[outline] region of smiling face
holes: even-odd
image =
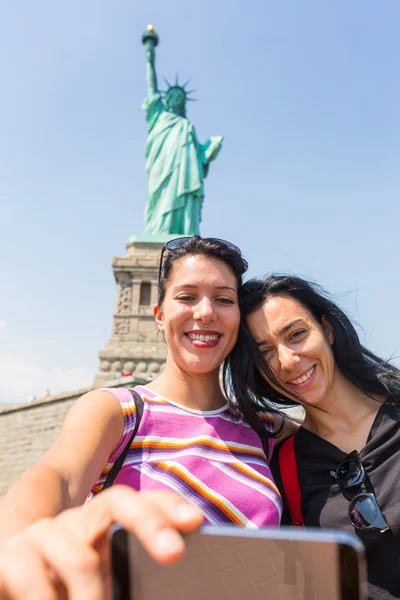
[[[332,328],[325,318],[322,324],[318,323],[307,309],[297,301],[288,297],[276,296],[268,299],[262,306],[247,317],[246,321],[250,331],[264,357],[274,374],[289,394],[293,392],[313,405],[323,405],[334,385],[337,371],[331,346],[334,340]],[[262,374],[271,386],[278,389],[263,373]]]
[[[164,333],[168,348],[168,360],[188,374],[205,374],[217,371],[222,363],[233,347],[237,338],[240,319],[236,278],[232,271],[223,261],[199,255],[192,255],[181,258],[174,263],[171,274],[167,282],[164,300],[161,306],[154,309],[157,325]]]

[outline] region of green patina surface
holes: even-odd
[[[148,94],[143,105],[148,125],[148,132],[146,146],[146,167],[148,178],[148,188],[145,212],[145,234],[155,234],[194,235],[200,233],[201,212],[204,195],[204,180],[208,173],[210,162],[216,158],[221,148],[223,138],[219,136],[210,137],[203,145],[198,141],[194,127],[186,116],[186,105],[191,91],[186,89],[187,84],[180,85],[177,78],[173,86],[167,82],[168,90],[164,93],[159,90],[155,67],[155,48],[158,43],[158,37],[153,27],[149,26],[142,39],[145,48],[147,67],[147,80]]]

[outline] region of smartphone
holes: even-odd
[[[224,526],[203,526],[199,531],[185,536],[186,551],[180,562],[170,566],[161,566],[150,557],[133,535],[120,528],[114,529],[111,540],[114,600],[331,600],[366,600],[366,571],[363,545],[355,535],[347,532],[317,529],[299,530],[291,527],[267,528],[251,530],[228,525]]]

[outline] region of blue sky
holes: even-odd
[[[140,106],[145,95],[145,65],[141,34],[148,22],[161,34],[157,54],[157,71],[171,80],[177,70],[183,78],[191,77],[199,102],[189,104],[189,115],[202,142],[211,135],[224,135],[224,146],[206,181],[202,235],[224,237],[241,246],[250,264],[250,276],[286,270],[304,275],[324,285],[360,325],[362,340],[383,357],[400,354],[399,296],[400,84],[398,69],[400,4],[395,0],[376,3],[353,0],[208,1],[197,2],[149,0],[143,2],[94,0],[61,2],[16,0],[1,7],[0,23],[2,92],[0,96],[0,276],[0,402],[24,400],[31,394],[39,396],[49,387],[52,393],[90,384],[98,367],[98,352],[110,335],[115,296],[111,256],[122,256],[130,234],[142,232],[146,184],[144,165],[145,120]]]

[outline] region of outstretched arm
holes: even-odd
[[[148,95],[150,96],[154,94],[158,91],[157,86],[157,80],[155,68],[155,43],[153,39],[147,38],[144,44],[146,56],[147,67],[146,76],[148,91]]]
[[[124,418],[119,401],[109,392],[96,390],[83,395],[69,411],[57,440],[40,460],[23,474],[19,481],[12,486],[0,504],[0,542],[17,533],[29,525],[42,518],[55,516],[63,510],[83,504],[93,484],[101,473],[108,458],[116,447],[122,435],[124,427]]]

